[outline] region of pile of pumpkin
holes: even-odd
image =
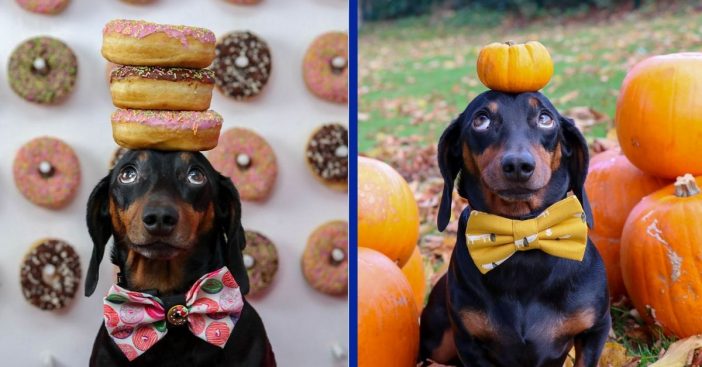
[[[419,210],[412,191],[401,175],[387,164],[372,158],[358,157],[358,317],[358,366],[414,366],[419,342],[419,314],[423,306],[426,289],[424,267],[417,243],[419,235]]]
[[[702,53],[679,53],[648,58],[633,67],[623,82],[618,100],[615,121],[620,148],[600,153],[591,159],[586,188],[592,207],[595,224],[589,235],[605,261],[611,296],[615,299],[627,295],[641,316],[650,324],[660,326],[666,334],[684,337],[702,333],[702,223],[702,196],[698,187],[702,184],[702,156],[698,145],[702,140]]]

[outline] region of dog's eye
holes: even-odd
[[[485,114],[481,114],[477,116],[476,116],[472,122],[472,125],[475,130],[479,131],[483,131],[487,129],[490,125],[491,121]]]
[[[195,185],[201,185],[205,183],[206,181],[206,177],[202,171],[198,168],[192,168],[188,171],[187,178],[188,182]]]
[[[554,122],[550,115],[543,113],[539,115],[538,124],[539,127],[549,129],[553,127],[555,123]]]
[[[138,177],[138,172],[135,167],[131,166],[126,166],[120,170],[118,178],[118,181],[123,184],[130,184],[136,182],[136,181]]]

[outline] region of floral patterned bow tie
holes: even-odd
[[[578,199],[574,196],[570,196],[557,202],[546,209],[535,218],[526,220],[514,220],[478,211],[472,211],[468,220],[466,232],[466,241],[469,252],[476,266],[483,275],[503,263],[518,251],[540,250],[554,256],[579,261],[583,259],[587,243],[587,234],[588,230],[584,211]]]
[[[233,276],[226,267],[200,277],[186,294],[185,305],[175,305],[166,311],[162,301],[157,297],[150,294],[125,290],[117,285],[113,285],[104,299],[104,316],[106,329],[113,340],[130,362],[137,358],[165,336],[167,332],[167,323],[176,326],[187,323],[190,331],[196,336],[213,345],[223,349],[237,322],[243,307],[243,299],[238,285]]]

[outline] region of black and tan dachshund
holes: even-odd
[[[560,115],[547,98],[539,93],[509,94],[489,90],[475,98],[460,116],[448,126],[441,137],[438,148],[438,163],[445,183],[438,216],[438,229],[445,230],[450,218],[454,181],[460,195],[468,200],[470,206],[459,217],[458,235],[448,271],[434,287],[421,317],[420,361],[433,360],[440,363],[462,366],[503,366],[516,367],[561,366],[573,345],[576,351],[576,366],[596,366],[611,325],[605,270],[599,254],[589,240],[582,261],[559,258],[537,250],[517,252],[503,263],[484,275],[477,269],[466,247],[466,224],[471,209],[519,220],[537,217],[545,208],[566,197],[570,191],[580,200],[586,214],[588,226],[592,227],[589,205],[583,187],[588,167],[588,149],[584,138],[571,120]]]
[[[244,232],[241,225],[241,207],[238,193],[229,178],[220,175],[200,152],[165,152],[145,150],[133,150],[125,154],[105,178],[96,185],[89,199],[87,211],[87,224],[94,246],[85,285],[85,294],[90,297],[98,283],[99,266],[109,237],[115,237],[111,255],[112,263],[119,267],[118,285],[132,291],[146,292],[161,298],[168,308],[170,303],[183,303],[184,295],[197,279],[210,272],[227,266],[238,283],[243,295],[248,292],[249,285],[241,251],[245,245]],[[130,363],[109,336],[103,323],[94,344],[89,366],[276,366],[275,359],[262,322],[255,310],[244,299],[244,308],[224,349],[209,344],[193,335],[186,326],[170,326],[164,338]]]

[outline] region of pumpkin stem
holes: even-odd
[[[509,45],[507,46],[512,46],[516,44],[516,42],[512,40],[508,40],[510,41],[506,41],[505,44]]]
[[[696,183],[695,179],[692,175],[688,173],[683,176],[676,177],[676,182],[674,183],[675,191],[675,196],[680,197],[687,197],[696,195],[700,193],[700,190]]]

